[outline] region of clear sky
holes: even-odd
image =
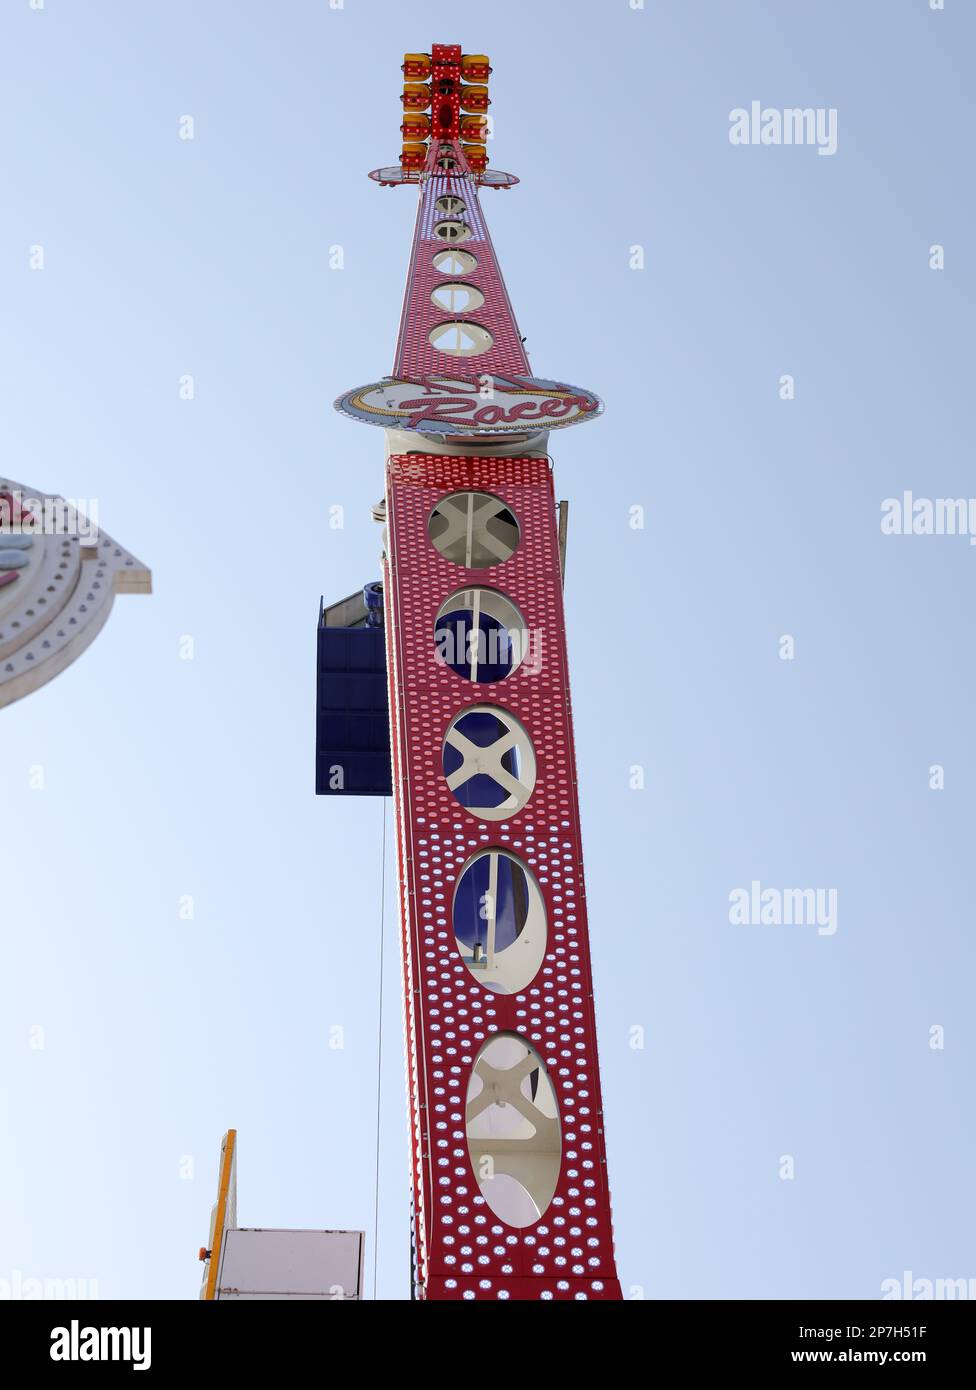
[[[886,497],[969,497],[973,488],[971,79],[976,13],[965,0],[819,0],[519,2],[260,0],[5,0],[0,18],[0,107],[5,150],[0,247],[3,469],[31,486],[99,500],[103,527],[154,570],[154,597],[123,596],[93,648],[49,687],[0,713],[0,1278],[96,1279],[102,1297],[195,1297],[223,1129],[239,1129],[240,1221],[256,1226],[373,1228],[383,803],[313,797],[316,608],[377,576],[379,535],[368,510],[382,493],[382,435],[335,415],[333,397],[391,368],[416,193],[374,187],[365,172],[397,159],[401,54],[452,41],[493,59],[494,163],[523,182],[482,199],[535,371],[603,394],[605,419],[552,438],[558,493],[569,498],[568,621],[609,1160],[621,1281],[649,1297],[878,1297],[884,1279],[973,1277],[973,580],[976,552],[965,536],[882,535]],[[379,1295],[407,1293],[407,1165],[399,974],[388,874],[383,1052]],[[731,144],[729,112],[752,105],[837,109],[837,149]],[[730,893],[752,885],[836,890],[836,929],[730,922]]]

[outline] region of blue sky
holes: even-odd
[[[314,627],[320,593],[338,599],[378,573],[378,534],[368,510],[382,493],[382,437],[334,414],[333,397],[390,370],[415,208],[413,192],[375,188],[365,174],[397,158],[401,54],[449,41],[492,56],[496,163],[523,183],[482,199],[535,372],[592,387],[607,401],[603,420],[552,438],[558,494],[571,499],[567,607],[610,1172],[622,1284],[649,1297],[877,1297],[887,1277],[972,1277],[973,657],[969,611],[976,554],[965,536],[883,536],[880,507],[888,496],[967,497],[972,492],[970,72],[976,17],[960,0],[822,0],[822,4],[499,1],[489,8],[382,0],[122,4],[122,0],[8,0],[0,17],[0,96],[7,157],[0,248],[4,469],[31,486],[99,500],[102,526],[154,570],[154,597],[123,597],[93,649],[50,686],[1,714],[0,1277],[89,1278],[104,1297],[195,1297],[222,1130],[237,1126],[242,1224],[373,1229],[383,806],[313,797]],[[407,1180],[399,979],[387,868],[378,1292],[405,1295]],[[837,150],[731,145],[728,113],[751,104],[837,108]],[[728,895],[751,884],[837,890],[837,929],[730,923]],[[945,270],[929,269],[931,245],[945,246]]]

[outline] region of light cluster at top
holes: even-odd
[[[490,103],[487,82],[492,68],[486,55],[461,55],[460,45],[433,45],[431,54],[406,54],[403,63],[404,84],[401,100],[405,115],[400,128],[404,138],[400,161],[402,169],[423,169],[427,163],[431,140],[442,142],[460,141],[463,154],[474,173],[483,173],[488,163],[485,147],[488,130],[487,110]]]

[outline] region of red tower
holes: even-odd
[[[338,400],[341,412],[387,429],[383,594],[402,933],[414,1230],[414,1295],[426,1299],[620,1299],[612,1240],[562,595],[561,529],[548,454],[548,431],[596,417],[602,405],[590,391],[533,377],[479,202],[480,186],[509,187],[518,181],[487,166],[489,60],[436,44],[431,53],[405,56],[401,164],[370,175],[383,185],[418,183],[420,198],[393,374]]]

